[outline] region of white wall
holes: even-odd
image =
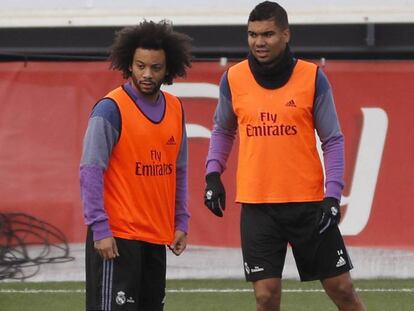
[[[160,20],[166,18],[172,21],[176,25],[245,24],[248,15],[252,8],[261,1],[241,0],[231,0],[227,1],[219,0],[183,0],[179,1],[165,0],[69,0],[0,0],[0,27],[85,26],[118,26],[134,24],[143,19]],[[414,22],[414,0],[314,0],[310,1],[302,0],[282,0],[278,2],[288,10],[291,24],[304,24],[343,23],[380,22],[393,23]]]

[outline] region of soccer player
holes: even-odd
[[[281,279],[288,242],[291,246],[301,281],[320,280],[327,294],[340,310],[366,310],[354,288],[349,271],[352,265],[338,226],[340,219],[340,202],[343,185],[344,155],[344,142],[337,116],[330,86],[326,76],[315,64],[294,58],[289,48],[290,31],[286,11],[275,2],[266,1],[257,5],[249,15],[247,31],[250,52],[247,59],[229,68],[221,78],[219,101],[215,111],[214,124],[206,166],[205,205],[216,215],[222,218],[225,206],[225,190],[220,177],[224,170],[237,130],[240,138],[238,161],[236,202],[241,203],[241,239],[246,281],[253,282],[257,311],[274,311],[280,309],[281,293]],[[323,171],[316,147],[315,128],[322,142],[323,156],[326,170],[325,191]]]
[[[80,179],[85,221],[88,227],[86,246],[86,310],[133,310],[160,311],[164,308],[166,279],[166,244],[175,255],[180,255],[186,247],[189,214],[187,207],[187,140],[183,108],[178,98],[159,89],[162,84],[172,84],[174,78],[184,76],[190,64],[191,39],[186,35],[173,31],[172,25],[165,21],[158,22],[144,21],[138,25],[126,27],[117,33],[110,55],[111,67],[120,71],[127,80],[123,85],[109,92],[93,108],[86,131],[80,168]]]

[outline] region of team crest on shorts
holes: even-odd
[[[118,305],[124,305],[126,303],[126,299],[125,292],[121,291],[120,290],[117,294],[116,298],[115,300]]]

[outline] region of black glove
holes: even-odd
[[[341,216],[339,202],[336,198],[330,197],[326,197],[321,203],[321,215],[319,223],[319,232],[320,234],[324,233],[327,229],[331,227],[339,224]]]
[[[206,185],[204,197],[204,203],[217,217],[222,217],[225,209],[225,190],[223,185],[221,181],[220,174],[217,172],[213,172],[206,175]]]

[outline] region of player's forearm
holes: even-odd
[[[179,230],[188,233],[188,223],[190,215],[188,209],[188,190],[187,192],[188,186],[187,159],[187,157],[180,157],[177,163],[176,190],[176,198],[175,221],[175,230]]]
[[[178,198],[177,201],[175,216],[175,228],[176,232],[178,230],[183,232],[188,233],[188,226],[190,215],[187,208],[187,204],[185,203],[179,202]]]
[[[113,236],[109,226],[107,214],[104,209],[103,190],[103,169],[98,166],[89,166],[85,165],[80,167],[80,180],[81,196],[83,204],[85,224],[91,227],[94,236],[94,240],[100,240],[106,237]]]
[[[344,140],[342,134],[331,138],[322,145],[326,177],[325,182],[326,192],[325,197],[333,197],[339,200],[341,199],[341,196],[344,185],[343,179],[344,169]]]
[[[206,174],[217,171],[221,173],[225,170],[227,161],[233,145],[236,133],[236,130],[228,130],[224,129],[217,125],[215,125],[211,135],[209,150],[206,163]]]

